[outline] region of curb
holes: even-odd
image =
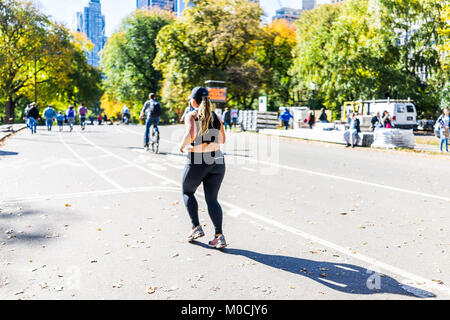
[[[2,137],[0,137],[0,145],[7,139],[12,136],[27,128],[27,126],[24,126],[16,130],[9,133]]]

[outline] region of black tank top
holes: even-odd
[[[219,135],[221,127],[221,122],[218,117],[214,112],[212,112],[213,118],[213,122],[209,124],[209,130],[203,135],[201,135],[201,125],[199,119],[195,119],[196,128],[197,132],[197,136],[194,141],[194,142],[191,143],[192,146],[196,146],[201,145],[204,143],[208,144],[213,143],[219,143]]]

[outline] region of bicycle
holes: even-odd
[[[156,154],[160,153],[159,152],[159,147],[160,135],[158,131],[156,129],[155,131],[155,126],[156,125],[152,124],[150,130],[151,136],[150,141],[152,148],[152,152]],[[147,146],[147,151],[149,151],[149,146]]]

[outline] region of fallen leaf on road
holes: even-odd
[[[71,207],[71,205],[69,204],[65,204],[65,207]]]
[[[44,289],[48,287],[47,283],[41,283],[40,286],[43,290]]]
[[[179,253],[174,253],[172,256],[172,258],[178,257],[179,255]]]
[[[59,292],[59,291],[63,291],[64,287],[63,286],[59,286],[54,289]]]
[[[445,284],[444,283],[442,280],[438,279],[432,279],[432,281],[437,283],[441,285]]]
[[[124,284],[123,281],[124,280],[121,280],[111,286],[114,288],[122,288],[123,284]]]
[[[91,260],[90,263],[92,264],[93,263],[97,263],[99,261],[95,260]]]
[[[24,294],[24,290],[23,289],[19,291],[14,294],[17,295]]]
[[[151,287],[147,287],[146,289],[146,293],[152,295],[150,294],[154,294],[156,292],[156,288]]]

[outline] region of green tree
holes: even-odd
[[[38,95],[38,103],[42,105],[46,103],[54,103],[62,105],[67,102],[72,103],[76,101],[92,101],[99,98],[101,79],[98,70],[87,65],[87,61],[81,47],[77,47],[77,38],[68,31],[64,26],[53,23],[47,16],[39,11],[31,1],[5,0],[0,3],[0,103],[3,99],[6,106],[5,115],[7,121],[13,120],[16,114],[21,114],[21,110],[16,110],[16,104],[20,101],[23,110],[25,102],[33,101],[36,87]]]
[[[338,5],[324,5],[310,12],[304,13],[297,23],[298,43],[296,50],[294,64],[291,72],[296,82],[296,91],[305,90],[310,82],[316,82],[319,96],[327,107],[339,113],[342,103],[349,100],[387,98],[405,99],[409,97],[414,100],[424,115],[436,112],[438,93],[442,85],[441,68],[438,54],[434,47],[438,40],[437,31],[440,25],[439,15],[441,6],[437,0],[414,1],[390,0],[371,1],[355,0]]]
[[[251,69],[260,70],[256,62],[249,62],[254,56],[256,41],[260,35],[260,26],[262,11],[257,4],[244,0],[219,0],[215,1],[201,0],[193,0],[195,5],[187,9],[182,17],[172,24],[163,28],[157,38],[158,54],[154,64],[164,75],[164,83],[162,92],[163,100],[170,108],[178,113],[185,107],[189,92],[194,86],[203,85],[206,80],[215,80],[230,81],[229,97],[232,102],[243,103],[241,92],[231,82],[232,76],[235,80],[237,74],[245,74]],[[240,81],[250,81],[244,85],[250,87],[257,85],[253,78],[244,79]],[[250,99],[244,106],[248,108]]]
[[[127,104],[132,107],[140,108],[150,92],[155,93],[159,91],[162,78],[161,72],[153,67],[153,63],[157,53],[155,41],[159,32],[163,27],[172,23],[174,19],[173,15],[167,12],[158,10],[139,10],[128,16],[122,23],[118,31],[109,40],[103,52],[101,65],[106,78],[104,84],[106,95],[103,101],[114,101],[118,102],[108,106],[116,106],[114,109],[108,108],[109,115],[111,116],[120,111],[119,107],[121,103]]]
[[[265,94],[269,95],[271,103],[278,103],[291,105],[298,104],[298,98],[292,94],[292,89],[293,83],[292,78],[288,73],[293,64],[294,52],[296,44],[296,29],[294,24],[288,22],[287,20],[276,20],[269,24],[263,27],[261,36],[257,43],[257,47],[255,53],[256,61],[260,63],[264,70],[262,77],[263,83],[263,90]]]

